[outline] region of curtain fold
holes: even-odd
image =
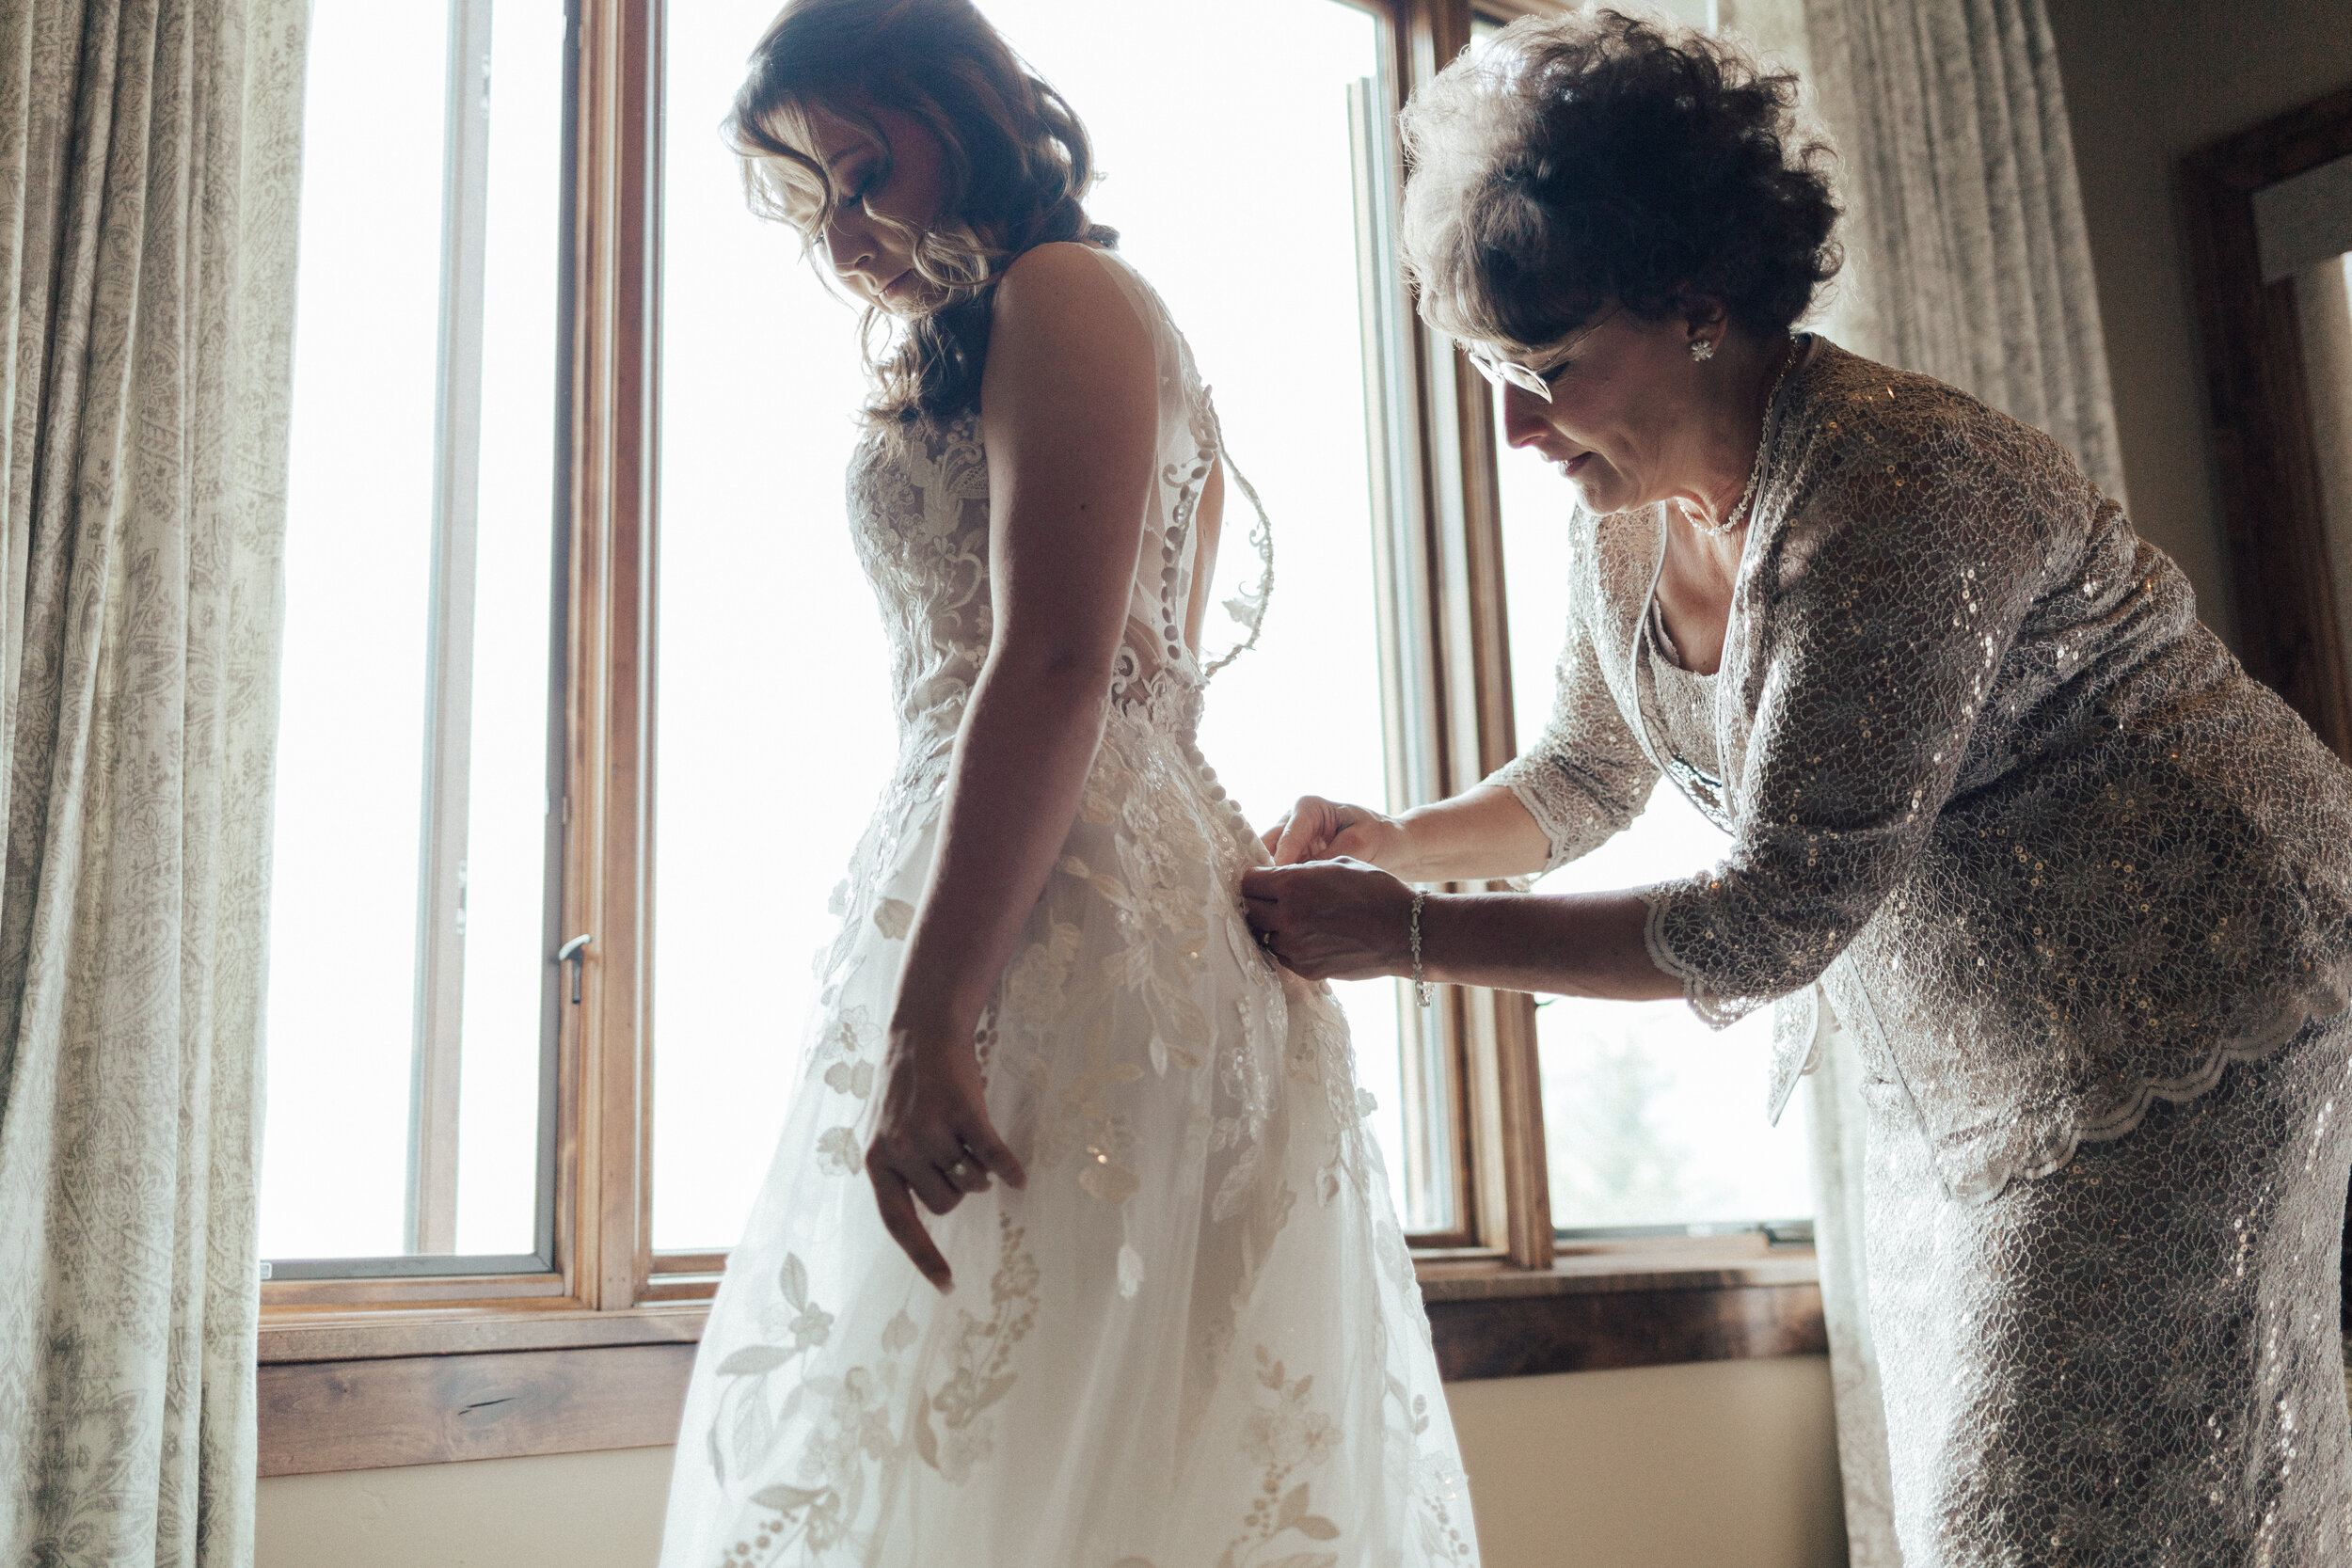
[[[2056,49],[2042,0],[1801,0],[1810,84],[1843,158],[1847,212],[1841,229],[1851,258],[1840,318],[1855,352],[1947,381],[2062,440],[2103,491],[2122,501],[2123,486],[2096,290]]]
[[[1809,1082],[1807,1112],[1818,1259],[1828,1339],[1850,1568],[1900,1568],[1901,1559],[1894,1533],[1886,1425],[1877,1354],[1869,1327],[1869,1300],[1864,1244],[1864,1173],[1867,1144],[1860,1085],[1864,1072],[1851,1036],[1827,1017],[1825,1002],[1820,1060]]]
[[[43,0],[0,9],[0,752],[7,860],[0,879],[0,1562],[243,1564],[251,1560],[257,1281],[255,1193],[271,784],[306,0]]]

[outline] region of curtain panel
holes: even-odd
[[[2124,491],[2094,277],[2056,48],[2042,0],[1802,0],[1811,86],[1843,159],[1850,297],[1840,314],[1857,353],[1953,384],[2066,443],[2101,491],[2122,502]]]
[[[38,0],[0,8],[0,755],[7,842],[0,915],[0,1560],[11,1564],[244,1564],[251,1560],[257,1276],[255,1206],[267,877],[306,0]]]

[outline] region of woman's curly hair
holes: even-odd
[[[1796,75],[1768,70],[1740,45],[1660,17],[1590,6],[1569,15],[1521,19],[1447,68],[1417,93],[1402,117],[1408,172],[1402,219],[1404,259],[1427,322],[1451,335],[1529,355],[1559,342],[1613,302],[1643,320],[1659,321],[1706,296],[1722,300],[1738,327],[1767,339],[1792,325],[1841,263],[1832,177],[1836,155],[1825,135],[1799,117]]]
[[[1023,61],[969,0],[790,0],[761,37],[725,124],[755,212],[796,228],[811,256],[844,196],[815,156],[810,113],[819,109],[864,127],[888,161],[887,138],[860,107],[872,104],[906,114],[924,124],[941,142],[949,182],[941,214],[929,231],[915,232],[875,215],[911,243],[914,269],[934,293],[926,311],[906,324],[875,306],[864,312],[860,336],[875,391],[865,416],[883,426],[964,412],[977,405],[994,286],[1016,257],[1040,244],[1074,239],[1114,247],[1117,231],[1090,222],[1083,200],[1096,178],[1088,134],[1068,103]]]

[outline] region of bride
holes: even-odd
[[[1333,999],[1272,964],[1245,926],[1236,883],[1264,852],[1195,744],[1206,674],[1200,650],[1226,467],[1214,407],[1165,306],[1084,213],[1091,163],[1084,128],[965,0],[792,0],[758,44],[730,123],[755,207],[795,227],[867,309],[872,396],[848,486],[851,528],[892,641],[900,754],[845,883],[801,1083],[771,1167],[707,1321],[685,1413],[662,1554],[664,1568],[845,1563],[996,1568],[1366,1568],[1476,1561],[1470,1507],[1414,1278]]]

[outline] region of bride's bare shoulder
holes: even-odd
[[[995,287],[994,313],[1000,319],[1008,313],[1073,311],[1082,315],[1101,313],[1115,321],[1136,316],[1133,289],[1120,262],[1101,247],[1078,242],[1055,242],[1037,245],[1016,257]]]
[[[1120,264],[1092,245],[1065,242],[1038,245],[1016,258],[995,288],[992,315],[988,371],[993,379],[1000,361],[1039,356],[1065,363],[1073,357],[1113,365],[1132,364],[1148,376],[1153,362],[1152,333],[1130,284],[1119,274]]]

